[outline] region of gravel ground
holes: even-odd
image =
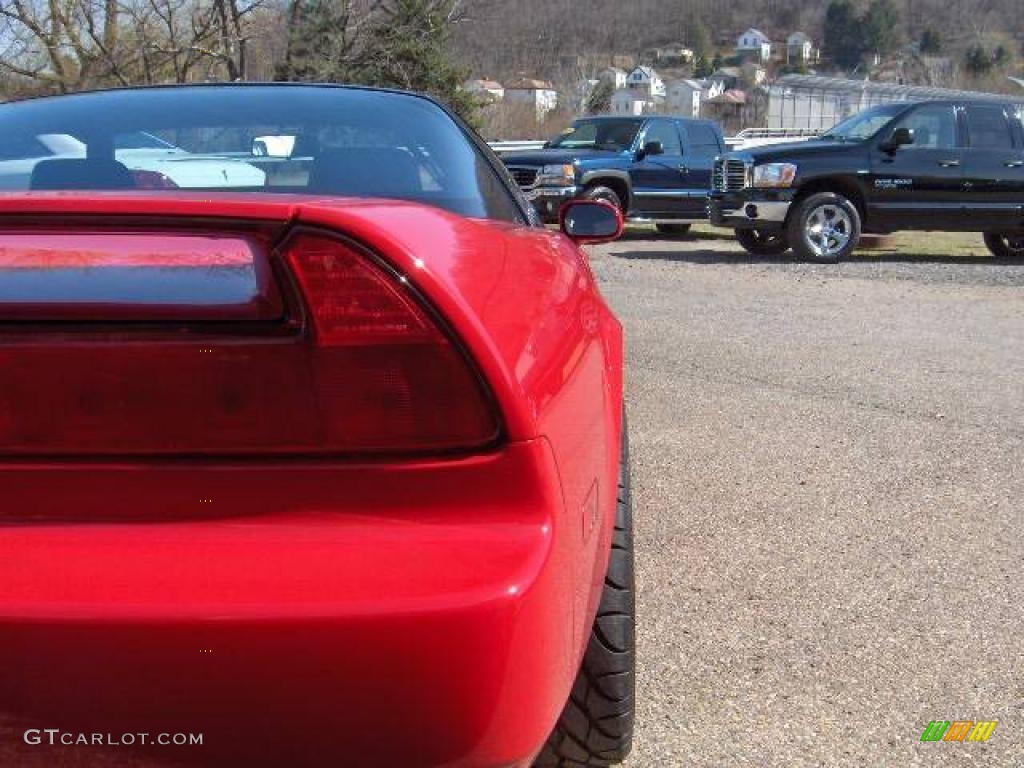
[[[836,267],[750,258],[729,240],[660,240],[637,234],[592,250],[592,262],[606,295],[624,322],[628,338],[628,395],[633,449],[639,580],[639,704],[636,749],[627,766],[799,766],[1024,765],[1024,625],[1021,528],[1024,513],[1024,264],[997,264],[964,237],[900,241]],[[918,741],[929,720],[999,720],[988,744],[926,743]]]

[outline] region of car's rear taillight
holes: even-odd
[[[472,450],[491,445],[499,435],[499,419],[488,390],[467,355],[408,282],[359,246],[317,231],[296,231],[277,251],[271,249],[272,231],[212,232],[179,230],[157,232],[43,229],[0,232],[0,455],[96,457],[108,455],[367,455],[433,453]]]
[[[311,369],[327,443],[341,451],[442,450],[483,446],[497,438],[498,420],[485,387],[465,355],[412,293],[408,282],[356,247],[324,234],[299,233],[286,242],[283,254],[301,289],[312,326],[314,350]]]

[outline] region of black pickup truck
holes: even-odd
[[[709,207],[712,224],[734,228],[739,243],[750,252],[761,255],[781,254],[790,248],[800,257],[818,262],[836,262],[851,254],[862,233],[886,233],[909,229],[982,232],[990,252],[1003,259],[1024,259],[1024,130],[1021,105],[991,101],[930,101],[881,105],[856,114],[817,139],[726,154],[715,161]]]

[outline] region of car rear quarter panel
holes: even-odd
[[[623,338],[621,326],[601,297],[585,253],[564,235],[538,228],[462,219],[419,206],[364,206],[352,208],[308,207],[299,211],[299,221],[344,229],[390,260],[439,308],[465,342],[491,384],[505,420],[506,437],[511,440],[543,438],[551,443],[561,480],[569,529],[564,532],[576,551],[574,641],[581,654],[600,596],[614,521],[623,407]]]

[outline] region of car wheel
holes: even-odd
[[[683,224],[665,223],[660,223],[655,225],[658,232],[665,235],[674,236],[681,236],[687,234],[691,228],[691,224],[687,223]]]
[[[991,254],[998,258],[1009,260],[1019,260],[1024,259],[1024,235],[1009,235],[987,232],[984,236],[984,241]]]
[[[835,263],[847,257],[857,246],[861,232],[861,223],[858,209],[846,198],[836,193],[824,192],[811,195],[799,202],[790,216],[788,226],[788,238],[795,253],[803,259],[822,263]]]
[[[591,200],[602,200],[611,203],[625,215],[622,201],[618,194],[612,189],[608,187],[599,185],[595,185],[587,188],[582,195],[583,198]]]
[[[747,252],[759,256],[777,256],[783,254],[790,248],[784,231],[779,230],[740,229],[735,231],[735,235],[738,242]]]
[[[585,766],[608,766],[623,761],[631,750],[634,726],[635,686],[635,587],[632,515],[628,439],[624,420],[615,525],[608,568],[601,599],[581,666],[566,705],[551,735],[534,764],[534,768],[581,768]]]

